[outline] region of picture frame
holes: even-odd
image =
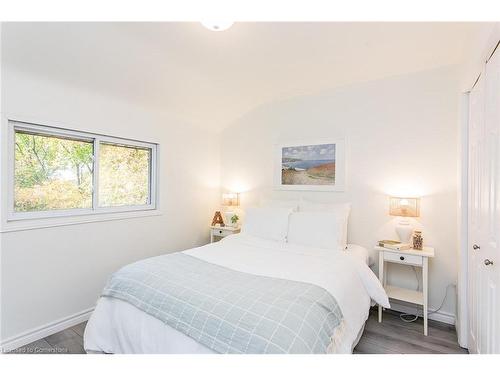
[[[306,141],[294,141],[275,143],[274,148],[274,188],[278,190],[317,191],[345,191],[346,183],[346,138],[331,139],[331,138]]]

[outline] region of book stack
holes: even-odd
[[[378,242],[378,246],[394,250],[406,250],[411,248],[410,244],[408,243],[402,243],[398,241],[392,240],[382,240]]]

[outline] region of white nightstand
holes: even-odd
[[[221,238],[225,237],[229,235],[235,234],[240,232],[241,228],[238,227],[238,228],[226,226],[222,227],[218,226],[210,226],[210,242],[212,243],[214,242],[216,237]]]
[[[428,326],[428,259],[434,257],[434,249],[430,247],[424,247],[423,250],[416,250],[412,249],[406,250],[395,250],[384,248],[376,245],[374,249],[379,251],[379,280],[383,285],[388,296],[392,299],[408,302],[423,306],[424,328],[424,335],[427,336]],[[423,284],[421,292],[409,289],[402,288],[387,284],[387,273],[384,269],[385,262],[390,262],[412,266],[421,267],[422,271]],[[379,304],[379,322],[382,322],[382,314],[383,308]]]

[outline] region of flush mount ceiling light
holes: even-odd
[[[234,22],[229,21],[205,20],[206,21],[201,21],[201,24],[208,29],[212,31],[223,31],[228,29],[232,26]]]

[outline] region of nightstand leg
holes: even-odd
[[[424,326],[424,335],[427,336],[428,334],[428,259],[427,257],[423,257],[423,266],[422,270],[423,282],[423,306]]]
[[[385,285],[384,266],[384,258],[382,250],[379,254],[379,280],[383,285],[385,289]],[[382,321],[382,307],[380,304],[378,307],[378,320],[380,324]]]

